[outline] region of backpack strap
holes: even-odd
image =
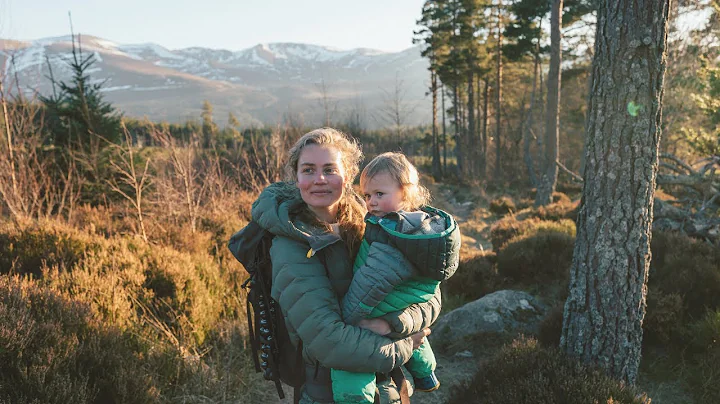
[[[304,371],[303,355],[302,354],[303,345],[302,340],[299,340],[297,352],[296,363],[298,367],[298,372]],[[293,400],[294,404],[299,404],[301,398],[302,390],[303,385],[301,384],[294,387]]]
[[[254,325],[253,309],[250,300],[246,299],[246,305],[248,324],[248,328],[251,345],[252,352],[252,356],[254,361],[256,372],[261,372],[261,369],[258,357],[259,349],[257,342],[255,338]],[[248,278],[249,281],[252,278]]]
[[[407,385],[407,380],[401,368],[397,367],[390,372],[390,376],[397,388],[400,396],[401,404],[410,404],[409,392]]]

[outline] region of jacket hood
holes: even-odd
[[[341,239],[338,236],[326,230],[307,225],[295,217],[296,213],[305,208],[299,189],[294,184],[286,182],[277,182],[266,187],[253,204],[251,213],[252,219],[262,227],[275,235],[307,242],[311,248],[309,255],[313,255],[317,251]]]
[[[452,276],[457,268],[459,261],[459,253],[461,237],[458,225],[452,216],[446,212],[426,205],[420,211],[410,212],[394,212],[380,218],[368,215],[366,219],[367,225],[365,237],[374,241],[381,241],[399,249],[404,255],[420,272],[423,276],[442,281]]]

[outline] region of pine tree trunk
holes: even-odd
[[[435,180],[438,181],[442,178],[438,135],[437,118],[437,94],[438,90],[437,81],[437,74],[431,69],[431,81],[432,103],[432,174]]]
[[[523,160],[524,160],[530,181],[531,186],[537,187],[538,183],[538,180],[536,176],[534,162],[531,150],[532,127],[534,123],[534,116],[537,85],[540,65],[539,44],[539,38],[538,40],[534,61],[533,85],[532,89],[529,109],[527,114],[525,127],[523,135]]]
[[[454,135],[456,143],[455,146],[457,175],[458,179],[463,180],[463,167],[464,163],[462,145],[462,138],[460,130],[459,115],[459,104],[458,90],[457,85],[453,86],[454,106],[454,123],[455,135]]]
[[[477,144],[475,150],[475,154],[476,158],[474,162],[474,168],[475,172],[479,174],[481,170],[481,164],[482,156],[486,153],[483,149],[482,135],[481,131],[482,125],[480,124],[480,120],[482,104],[482,99],[480,95],[482,78],[478,73],[476,81],[476,125],[475,137],[477,140]],[[480,177],[480,179],[484,179],[484,177]]]
[[[545,150],[542,167],[542,175],[537,188],[535,206],[543,206],[552,203],[552,195],[556,187],[558,172],[557,166],[559,142],[559,107],[561,83],[561,28],[563,0],[553,0],[551,12],[551,56],[548,77],[548,86],[547,105],[545,125]]]
[[[582,204],[578,215],[577,236],[570,276],[569,295],[565,306],[561,348],[569,354],[605,369],[611,376],[631,384],[636,381],[641,354],[642,324],[646,306],[646,291],[650,257],[651,228],[653,216],[653,198],[658,167],[663,79],[666,66],[666,54],[669,0],[603,0],[599,6],[596,38],[586,130],[586,164]]]
[[[481,164],[481,176],[486,179],[487,177],[488,146],[488,141],[487,130],[489,122],[489,105],[490,93],[489,78],[486,78],[485,81],[484,91],[483,114],[482,136],[483,148],[483,154]]]
[[[475,131],[476,133],[475,124],[475,111],[474,88],[474,75],[471,70],[468,74],[468,97],[467,101],[468,119],[468,126],[467,130],[468,138],[468,160],[467,169],[472,178],[475,173],[474,167],[476,163],[474,162],[477,158],[476,144]]]
[[[495,177],[496,181],[501,180],[502,144],[501,122],[502,84],[503,73],[502,52],[502,45],[503,39],[502,32],[501,9],[503,4],[501,0],[499,0],[497,10],[497,34],[496,77],[496,105],[495,109],[496,131],[496,156]]]
[[[443,175],[447,172],[447,142],[446,123],[446,119],[445,96],[445,87],[443,83],[441,92],[442,100],[442,134],[443,156],[443,169],[442,167]]]

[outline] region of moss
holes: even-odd
[[[486,294],[496,291],[501,286],[501,281],[497,274],[495,266],[496,256],[494,252],[489,251],[485,252],[477,252],[470,254],[462,254],[458,269],[455,274],[449,279],[441,284],[445,293],[454,296],[459,296],[466,300],[474,300],[481,297]]]

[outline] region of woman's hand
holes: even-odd
[[[418,348],[424,343],[425,339],[425,337],[431,334],[431,330],[428,328],[426,328],[410,336],[413,342],[413,350]]]
[[[371,319],[363,319],[359,321],[358,326],[369,330],[374,332],[380,335],[388,335],[391,331],[390,324],[385,320],[378,318]]]

